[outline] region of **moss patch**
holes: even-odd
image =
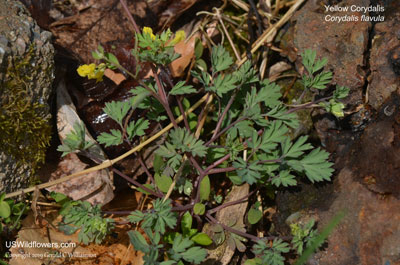
[[[18,164],[28,165],[34,172],[43,161],[44,163],[46,149],[49,144],[51,136],[51,127],[49,122],[49,118],[45,117],[44,112],[45,105],[37,102],[33,102],[28,84],[33,80],[32,73],[32,61],[35,49],[32,44],[27,54],[25,57],[10,60],[7,69],[4,80],[0,86],[0,141],[3,151],[14,158]]]

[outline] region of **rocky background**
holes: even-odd
[[[315,137],[332,154],[335,161],[336,176],[333,182],[320,185],[304,183],[294,189],[280,192],[277,197],[278,205],[273,220],[277,231],[284,236],[290,234],[286,222],[294,218],[302,219],[317,218],[319,228],[325,227],[339,212],[345,212],[345,216],[330,236],[322,250],[314,255],[308,264],[333,265],[400,265],[400,120],[400,99],[399,94],[400,74],[400,3],[395,0],[326,0],[320,1],[308,0],[294,15],[290,21],[279,33],[275,44],[281,48],[280,56],[302,71],[300,54],[306,49],[315,49],[319,57],[326,57],[329,63],[327,68],[334,73],[334,83],[351,89],[350,95],[346,100],[347,108],[343,120],[317,111],[312,112],[312,122],[308,130],[315,132]],[[50,34],[40,29],[18,1],[0,0],[0,17],[0,79],[1,83],[0,104],[0,190],[10,191],[27,184],[32,171],[42,156],[49,139],[48,114],[49,107],[46,103],[51,93],[51,84],[53,69],[53,48],[49,42]],[[130,31],[128,22],[116,0],[112,5],[104,5],[103,1],[98,1],[89,7],[83,6],[76,13],[58,8],[50,10],[44,6],[31,9],[32,13],[41,26],[52,31],[57,45],[64,49],[70,49],[81,62],[91,62],[90,51],[95,49],[98,43],[118,40],[123,53],[123,40]],[[10,141],[11,137],[17,137],[17,129],[34,127],[18,127],[7,132],[4,128],[12,128],[6,121],[18,124],[29,119],[11,116],[7,103],[11,94],[6,92],[9,86],[22,92],[23,102],[39,121],[45,121],[28,138],[18,141]],[[384,16],[384,21],[376,22],[364,21],[335,23],[324,21],[326,14],[324,5],[354,6],[384,6],[385,12],[367,14],[372,17]],[[140,26],[173,25],[168,14],[183,14],[190,4],[176,11],[163,12],[165,6],[157,5],[155,1],[138,1],[136,5],[129,4],[130,11],[139,19]],[[113,90],[105,94],[87,89],[83,94],[89,99],[78,104],[89,127],[94,126],[89,117],[98,115],[103,103],[98,94],[105,97],[112,94]],[[40,157],[24,155],[29,145],[21,145],[27,139],[41,139],[29,143],[40,143]],[[355,15],[361,17],[362,12],[332,12],[332,15]],[[15,75],[19,75],[24,85],[12,84]],[[35,1],[25,1],[28,7],[34,7]],[[16,162],[24,158],[29,160],[21,164]],[[170,3],[183,3],[186,1],[164,1]],[[13,146],[9,142],[20,143]],[[10,150],[18,150],[15,155]]]
[[[14,0],[0,0],[0,138],[0,192],[11,192],[28,186],[32,182],[32,178],[40,163],[44,162],[46,150],[51,136],[49,99],[52,92],[52,83],[54,76],[54,48],[50,41],[52,34],[40,28],[22,3]]]

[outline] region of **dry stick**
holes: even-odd
[[[233,50],[237,60],[240,60],[240,55],[237,50],[231,38],[230,37],[228,32],[221,18],[220,11],[220,9],[219,8],[215,8],[216,11],[216,15],[222,27],[225,34],[226,35],[229,42]]]
[[[163,200],[164,203],[170,196],[171,195],[174,188],[176,184],[178,178],[181,176],[182,172],[187,160],[187,158],[186,154],[185,154],[182,159],[181,164],[177,172],[174,176],[173,179],[173,181],[170,186]]]
[[[53,181],[41,184],[21,190],[7,194],[5,198],[9,198],[13,197],[34,191],[36,188],[41,189],[50,187],[70,180],[74,179],[78,177],[95,171],[107,168],[118,162],[123,159],[138,151],[155,140],[168,131],[174,126],[171,122],[170,124],[160,131],[139,145],[122,155],[114,159],[110,160],[106,160],[99,165],[89,168],[84,170],[61,178]],[[188,114],[191,113],[201,105],[207,98],[207,94],[206,94],[188,110],[184,113]],[[176,119],[176,123],[180,123],[183,119],[182,115]]]
[[[271,27],[266,30],[257,40],[254,44],[252,50],[251,48],[251,53],[253,53],[261,47],[267,39],[271,37],[276,32],[278,28],[282,27],[290,18],[296,10],[305,0],[298,0],[288,11],[278,22]],[[243,64],[247,59],[246,54],[244,54],[243,56],[242,54],[242,58],[238,63],[239,65]]]

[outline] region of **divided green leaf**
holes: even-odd
[[[222,71],[227,69],[233,64],[233,60],[229,53],[222,45],[217,45],[219,46],[213,47],[211,57],[211,62],[213,70],[214,73]]]
[[[121,126],[123,126],[122,122],[124,117],[126,116],[128,112],[131,107],[131,105],[129,101],[123,101],[125,102],[119,101],[111,101],[113,102],[109,102],[105,103],[105,107],[103,109],[104,112]]]
[[[63,143],[63,144],[58,146],[57,151],[62,152],[63,152],[62,157],[63,157],[68,154],[79,150],[86,150],[95,144],[85,140],[85,125],[82,123],[76,122],[73,126],[73,130],[68,134],[67,135]]]
[[[110,131],[111,133],[112,134],[103,132],[98,136],[97,140],[100,144],[104,144],[107,147],[114,145],[118,145],[122,143],[123,142],[122,135],[121,131],[119,130],[111,129]]]
[[[284,186],[284,187],[293,186],[297,185],[297,182],[294,176],[289,173],[291,172],[287,170],[283,170],[281,171],[280,171],[278,176],[273,177],[271,183],[277,187]]]
[[[170,95],[181,95],[195,93],[196,91],[197,90],[192,87],[194,86],[189,85],[185,85],[186,82],[184,81],[179,81],[172,89],[170,92]]]
[[[132,139],[136,136],[141,136],[145,135],[145,130],[149,128],[149,121],[142,118],[141,118],[136,121],[131,121],[128,126],[127,128],[127,132],[129,140],[132,141]]]

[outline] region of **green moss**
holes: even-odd
[[[49,144],[51,136],[51,128],[48,118],[43,118],[45,105],[36,102],[32,102],[28,85],[32,78],[32,74],[31,65],[35,50],[32,44],[29,51],[25,57],[16,59],[9,62],[4,81],[0,86],[0,142],[2,147],[2,151],[15,158],[18,165],[28,165],[34,172],[40,164],[44,162],[46,149]]]

